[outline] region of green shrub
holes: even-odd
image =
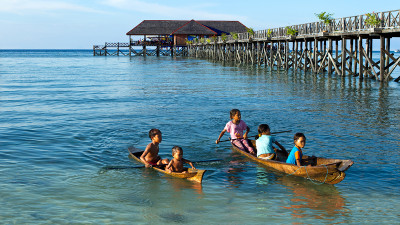
[[[232,32],[231,35],[234,40],[238,40],[238,33]]]
[[[286,28],[287,30],[287,34],[290,35],[297,35],[297,33],[298,31],[292,28],[287,26]]]
[[[375,14],[376,13],[368,13],[366,14],[367,18],[365,19],[365,23],[371,26],[375,27],[381,24],[381,19],[378,18]]]
[[[333,19],[332,16],[334,14],[331,14],[326,12],[322,12],[318,14],[315,14],[319,20],[327,25],[329,25]]]
[[[253,28],[246,28],[248,33],[249,33],[250,37],[254,35],[254,31]]]

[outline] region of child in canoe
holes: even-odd
[[[221,138],[224,134],[225,132],[229,132],[231,135],[231,142],[235,145],[242,150],[249,152],[252,154],[256,154],[253,148],[247,139],[247,136],[250,130],[250,129],[247,125],[242,119],[241,121],[241,114],[239,110],[237,109],[232,109],[230,112],[230,118],[232,120],[228,122],[216,141],[217,145],[219,143]],[[246,130],[245,134],[243,132]]]
[[[306,138],[304,134],[302,133],[296,133],[294,136],[294,143],[295,145],[291,151],[286,161],[286,163],[294,164],[298,166],[302,166],[303,165],[303,161],[302,159],[303,155],[302,152],[302,148],[304,148],[306,142]]]
[[[273,144],[276,144],[284,153],[287,157],[287,153],[286,150],[280,143],[276,141],[275,137],[271,136],[270,129],[268,125],[266,124],[260,124],[258,128],[259,137],[256,141],[257,152],[257,156],[258,158],[272,160],[277,159],[276,154],[276,150],[273,146]]]
[[[162,139],[162,135],[160,130],[156,129],[151,129],[149,132],[149,136],[152,141],[153,142],[149,143],[140,158],[143,163],[144,163],[146,167],[150,167],[158,165],[168,164],[170,160],[166,159],[163,159],[158,155],[159,151],[159,143],[161,143]]]
[[[183,152],[182,148],[178,146],[174,146],[172,149],[172,154],[173,158],[166,167],[165,170],[170,173],[173,172],[181,173],[180,172],[186,173],[188,171],[184,171],[183,164],[184,163],[190,164],[189,165],[193,168],[191,169],[195,169],[195,168],[192,163],[192,162],[183,158],[182,159],[183,153]]]

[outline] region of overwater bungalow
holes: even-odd
[[[246,32],[247,27],[238,21],[222,21],[200,20],[143,20],[142,22],[125,34],[129,36],[130,44],[129,42],[130,55],[132,54],[133,46],[143,46],[143,54],[146,54],[146,46],[156,46],[156,54],[159,55],[159,50],[162,48],[167,48],[171,50],[179,51],[180,48],[184,48],[187,42],[196,39],[221,36],[222,34],[241,33]],[[144,36],[136,41],[133,40],[132,36]]]

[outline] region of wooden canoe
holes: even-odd
[[[305,162],[305,166],[300,167],[296,165],[286,163],[287,157],[279,151],[277,152],[278,160],[267,160],[261,159],[255,156],[240,149],[232,143],[233,149],[238,152],[265,167],[274,169],[281,172],[291,175],[297,176],[309,179],[323,183],[332,184],[336,184],[342,181],[345,177],[345,172],[354,162],[351,160],[327,159],[327,158],[316,157],[315,160],[311,160],[311,156],[303,155],[303,161]],[[255,141],[251,140],[252,144],[256,147]]]
[[[165,170],[165,166],[167,165],[163,165],[159,166],[153,166],[152,168],[155,170],[173,177],[180,178],[199,183],[202,183],[202,179],[204,174],[206,170],[202,170],[187,168],[183,168],[188,172],[184,173],[180,173],[174,172],[169,173]],[[137,161],[143,164],[144,164],[140,159],[140,157],[144,151],[133,147],[129,147],[131,148],[128,148],[130,156]]]

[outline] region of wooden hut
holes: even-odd
[[[130,38],[134,35],[143,35],[144,42],[150,36],[165,40],[167,39],[171,41],[171,45],[178,46],[186,46],[186,41],[190,36],[201,37],[219,36],[223,33],[229,34],[233,32],[237,33],[241,33],[246,32],[247,27],[238,21],[228,21],[184,20],[143,20],[142,22],[126,33]]]

